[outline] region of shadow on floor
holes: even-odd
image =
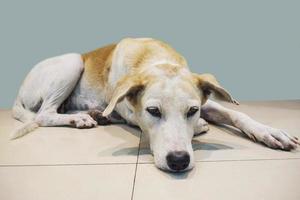
[[[136,146],[137,147],[130,147],[122,148],[121,145],[113,148],[118,149],[111,154],[114,156],[119,156],[130,155],[135,156],[139,154],[139,155],[143,155],[152,154],[150,149],[149,146],[149,139],[145,134],[141,133],[141,130],[137,127],[133,126],[129,126],[125,124],[120,124],[116,126],[118,126],[126,131],[126,133],[132,134],[136,137],[141,138],[141,140],[140,147]],[[192,144],[194,151],[202,150],[211,151],[224,150],[233,149],[237,147],[231,145],[231,146],[223,144],[202,142],[198,140],[193,139]],[[240,131],[232,127],[223,125],[219,125],[215,127],[219,129],[220,129],[227,134],[236,135],[247,140],[250,140],[247,136]],[[115,133],[111,133],[113,134],[117,137],[120,137],[120,134]],[[199,137],[204,134],[200,134],[195,137]],[[99,155],[103,155],[102,151]]]
[[[233,147],[226,145],[214,143],[207,143],[201,142],[197,140],[193,140],[192,143],[193,149],[194,151],[201,150],[211,151],[220,150],[230,149],[234,149]]]

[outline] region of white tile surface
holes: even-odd
[[[20,127],[21,123],[11,118],[9,111],[0,111],[0,165],[15,165],[58,164],[103,163],[136,163],[139,140],[139,132],[124,125],[104,126],[98,126],[97,128],[87,129],[78,129],[66,127],[41,127],[21,138],[11,141],[9,139],[9,134],[13,131],[15,127]]]
[[[129,200],[131,197],[135,168],[135,164],[122,165],[99,165],[63,166],[53,166],[9,167],[0,167],[0,199],[3,200],[83,200],[94,199],[117,200]]]
[[[197,200],[201,199],[216,200],[252,200],[256,199],[263,200],[281,200],[285,199],[292,200],[300,200],[300,192],[299,188],[300,182],[300,159],[296,160],[249,161],[211,162],[198,162],[194,170],[188,173],[178,174],[172,174],[160,171],[151,164],[139,164],[137,172],[134,194],[134,200],[151,200],[155,199],[174,200]]]

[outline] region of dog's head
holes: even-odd
[[[198,75],[186,71],[175,76],[158,76],[139,74],[132,76],[128,76],[119,82],[113,94],[109,104],[103,114],[108,116],[113,110],[117,103],[124,100],[133,117],[143,132],[149,135],[151,149],[153,153],[156,166],[162,169],[172,171],[181,171],[191,169],[194,164],[194,159],[192,146],[191,142],[200,117],[201,106],[206,102],[210,94],[215,94],[215,96],[230,102],[235,102],[226,90],[220,86],[213,75],[207,74]]]

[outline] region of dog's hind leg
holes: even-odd
[[[285,150],[289,150],[297,148],[297,144],[300,144],[297,138],[289,135],[289,134],[282,130],[270,127],[266,125],[260,123],[254,120],[247,115],[243,113],[226,108],[219,104],[210,100],[209,100],[201,107],[201,117],[208,121],[219,124],[224,124],[228,125],[233,126],[239,129],[244,133],[250,138],[255,141],[261,142],[272,148],[277,148]]]
[[[96,122],[87,114],[59,114],[57,111],[60,106],[71,93],[79,80],[84,69],[83,61],[80,54],[67,54],[61,56],[48,59],[35,66],[26,78],[20,90],[17,100],[23,103],[14,105],[14,117],[21,119],[21,116],[25,116],[29,111],[36,112],[34,119],[26,124],[20,129],[15,132],[11,137],[12,139],[22,136],[33,130],[32,127],[43,126],[60,126],[67,125],[79,128],[87,128],[95,126]],[[21,105],[24,109],[19,109]]]
[[[47,88],[48,90],[44,93],[43,102],[36,117],[35,121],[41,126],[65,126],[63,125],[72,126],[78,128],[88,128],[93,127],[97,125],[96,121],[92,119],[89,115],[84,113],[70,114],[61,114],[57,112],[57,111],[60,106],[69,96],[74,89],[77,83],[80,78],[84,68],[81,56],[79,55],[73,55],[72,59],[67,59],[63,60],[56,64],[53,70],[55,70],[55,77],[51,80],[47,80],[51,86]]]

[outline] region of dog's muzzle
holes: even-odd
[[[170,169],[176,171],[181,171],[185,169],[189,166],[190,161],[190,157],[188,153],[185,151],[175,151],[173,152],[168,153],[166,158],[167,160],[167,164]]]

